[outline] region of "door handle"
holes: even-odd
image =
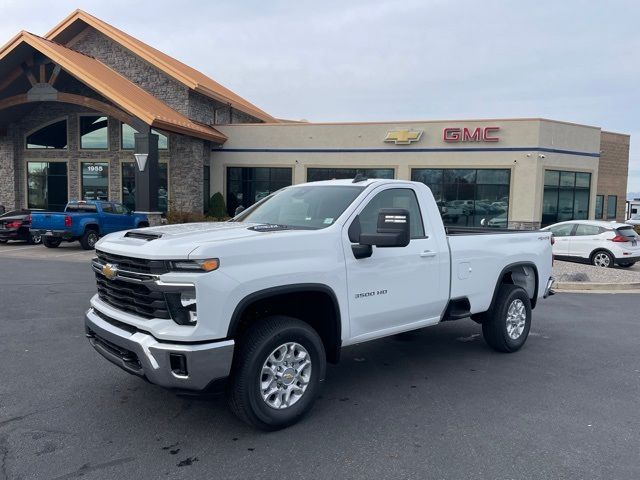
[[[428,250],[426,250],[421,253],[420,252],[420,257],[425,258],[431,257],[435,257],[436,256],[436,252]]]

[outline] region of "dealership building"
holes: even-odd
[[[69,199],[101,199],[121,202],[132,209],[150,212],[205,212],[212,194],[221,192],[231,215],[238,206],[249,206],[274,191],[291,184],[336,178],[353,178],[358,171],[370,178],[410,179],[428,184],[437,200],[446,224],[532,228],[568,219],[624,219],[630,136],[604,131],[597,127],[538,118],[334,123],[293,122],[276,118],[199,72],[78,9],[42,37],[22,31],[0,49],[0,203],[8,209],[29,208],[61,209]]]

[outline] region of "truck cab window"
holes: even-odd
[[[377,194],[362,211],[359,216],[362,233],[376,233],[377,227],[378,213],[380,209],[387,208],[401,208],[409,211],[411,236],[412,239],[425,237],[420,209],[414,191],[406,188],[387,189]]]

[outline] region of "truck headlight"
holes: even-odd
[[[193,326],[197,324],[197,305],[196,301],[195,290],[186,290],[182,292],[170,293],[165,293],[166,299],[172,319],[177,323],[181,325],[188,325]]]
[[[212,259],[192,260],[181,260],[171,261],[170,264],[171,269],[175,271],[189,271],[194,272],[201,271],[208,272],[216,270],[219,268],[220,262],[216,257]]]

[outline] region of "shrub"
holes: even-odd
[[[207,215],[216,218],[224,218],[228,217],[226,205],[223,196],[220,192],[216,192],[210,199],[208,208]]]

